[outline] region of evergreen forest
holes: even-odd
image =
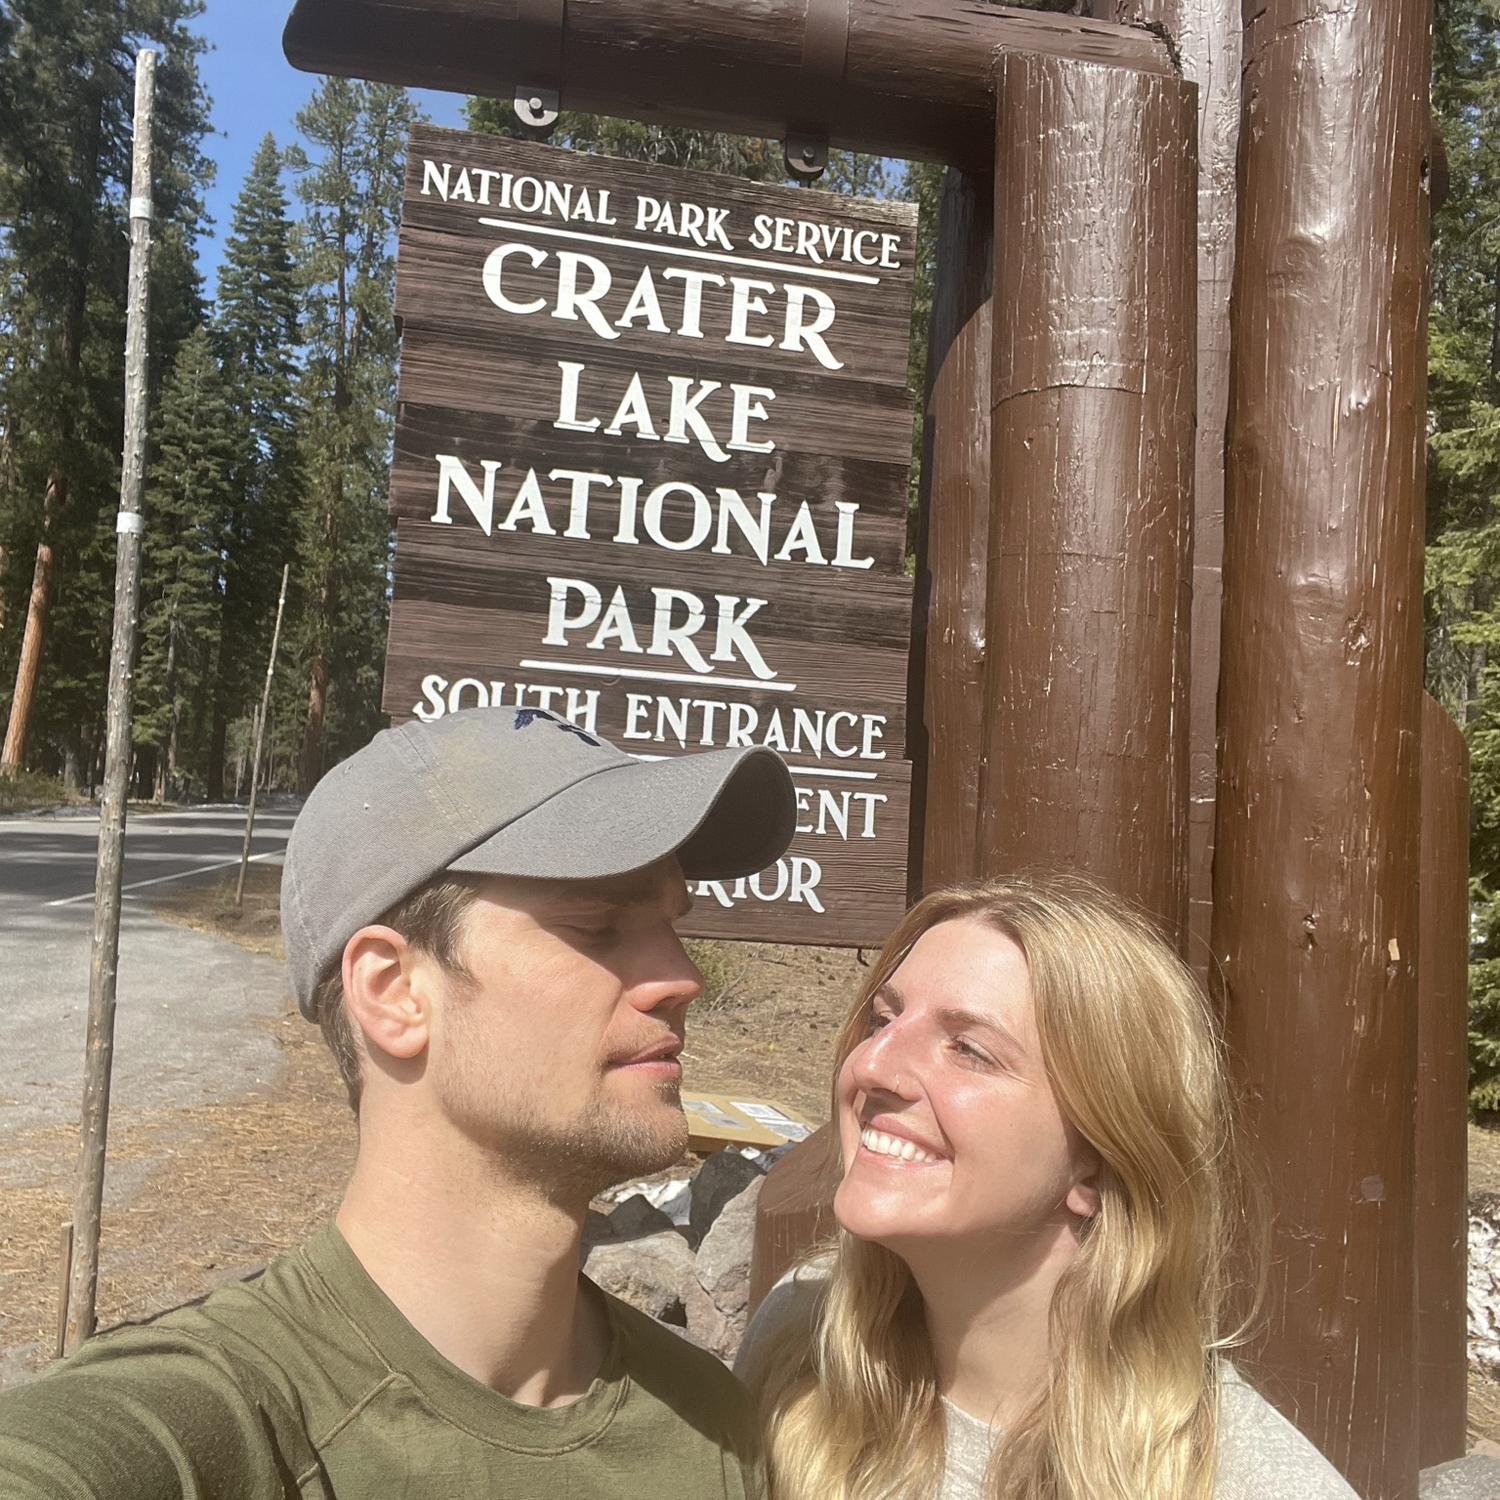
[[[133,796],[148,802],[219,801],[243,796],[283,566],[291,565],[285,621],[267,717],[262,783],[300,793],[377,729],[392,551],[385,496],[394,421],[398,336],[392,308],[406,132],[421,112],[402,88],[332,78],[320,80],[288,139],[264,138],[232,204],[214,285],[199,273],[214,108],[201,80],[203,0],[0,0],[0,753],[0,807],[93,793],[102,772],[122,435],[131,122],[135,50],[158,48],[147,513],[135,695]],[[1448,193],[1434,223],[1428,417],[1427,675],[1429,689],[1462,725],[1472,754],[1472,1098],[1477,1109],[1500,1109],[1500,0],[1436,0],[1433,99],[1446,150]],[[554,144],[774,182],[785,178],[777,143],[565,113]],[[916,200],[922,209],[911,365],[919,433],[939,170],[835,152],[819,188]],[[520,134],[508,104],[475,98],[465,110],[471,129]]]

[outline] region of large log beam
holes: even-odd
[[[1183,82],[1045,58],[1009,56],[998,60],[989,554],[987,601],[985,722],[978,857],[985,874],[1035,864],[1077,866],[1150,910],[1177,941],[1187,920],[1187,661],[1193,484],[1196,339],[1196,88]]]
[[[848,0],[848,46],[842,80],[824,89],[832,144],[888,155],[930,158],[983,169],[993,145],[992,61],[995,50],[1109,65],[1157,75],[1175,72],[1166,43],[1147,29],[960,0]],[[810,0],[567,0],[562,45],[562,106],[668,124],[780,137],[806,106],[802,40]],[[511,0],[297,0],[283,37],[286,56],[300,69],[473,94],[504,96],[520,85],[547,81],[516,76],[531,48]]]

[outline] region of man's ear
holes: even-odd
[[[428,1045],[430,1030],[430,997],[418,979],[418,951],[399,933],[387,926],[366,926],[355,933],[345,946],[342,962],[342,980],[347,1010],[371,1047],[394,1059],[409,1060],[419,1057]]]

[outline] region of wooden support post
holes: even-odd
[[[1091,14],[1104,21],[1159,24],[1173,40],[1185,76],[1199,87],[1198,280],[1198,371],[1189,724],[1189,941],[1185,956],[1206,982],[1210,955],[1213,851],[1224,512],[1224,452],[1230,373],[1229,304],[1233,270],[1237,197],[1236,168],[1240,116],[1241,0],[1091,0]]]
[[[915,650],[920,653],[920,719],[925,731],[915,757],[912,856],[914,883],[921,891],[975,876],[983,718],[986,567],[990,493],[990,382],[992,339],[990,291],[993,259],[992,182],[954,170],[945,174],[937,237],[937,275],[928,346],[928,391],[923,437],[923,462]]]
[[[262,744],[269,707],[269,702],[285,604],[289,574],[289,563],[284,566],[262,697],[256,717],[251,766],[251,777],[244,839],[236,886],[234,905],[237,914],[243,909],[243,892],[250,855],[257,801]]]
[[[841,1174],[838,1137],[833,1123],[828,1123],[786,1153],[770,1170],[758,1200],[749,1281],[749,1309],[752,1313],[782,1274],[815,1242],[833,1232],[832,1200]]]
[[[75,1239],[66,1322],[66,1351],[71,1353],[94,1332],[112,1062],[124,838],[132,744],[133,667],[138,622],[148,378],[149,278],[153,210],[152,139],[156,53],[142,50],[137,57],[132,185],[129,206],[131,233],[128,290],[124,437],[112,647],[108,691],[106,761],[102,796],[91,959],[80,1166],[74,1216]]]
[[[1265,1153],[1276,1208],[1269,1302],[1263,1329],[1246,1357],[1252,1377],[1318,1443],[1366,1500],[1412,1500],[1418,1489],[1417,1401],[1413,1306],[1413,1172],[1416,1053],[1426,295],[1430,0],[1351,0],[1339,6],[1272,0],[1247,7],[1227,492],[1213,943],[1231,1053],[1243,1077],[1247,1134]]]
[[[1467,959],[1470,938],[1468,876],[1469,813],[1468,752],[1461,729],[1431,697],[1424,696],[1422,743],[1415,1208],[1419,1463],[1424,1468],[1464,1456],[1467,1450]]]
[[[1195,341],[1196,90],[1180,81],[1034,56],[998,58],[993,321],[991,510],[988,555],[985,761],[981,789],[979,855],[986,872],[1039,863],[1081,867],[1150,910],[1177,940],[1186,926],[1187,640],[1191,555]]]

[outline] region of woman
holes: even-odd
[[[1346,1500],[1354,1494],[1314,1448],[1223,1361],[1230,1280],[1226,1257],[1236,1210],[1228,1110],[1213,1022],[1191,974],[1141,917],[1079,878],[1036,878],[952,888],[927,897],[907,915],[884,949],[839,1039],[834,1108],[845,1172],[833,1203],[839,1231],[832,1251],[776,1287],[751,1324],[738,1367],[762,1402],[776,1500]]]

